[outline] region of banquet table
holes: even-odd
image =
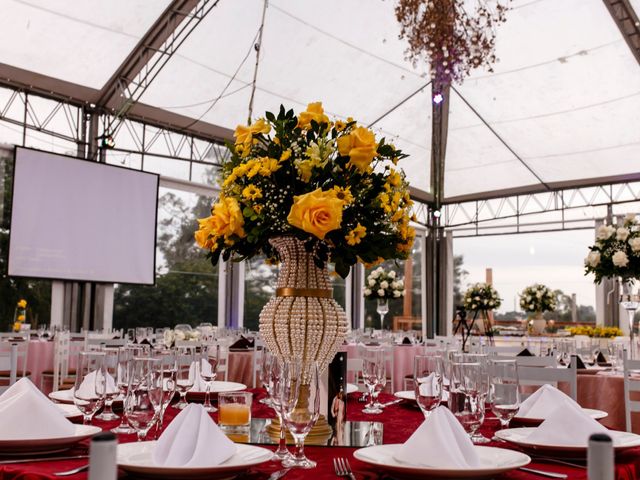
[[[382,421],[384,424],[383,443],[397,443],[405,441],[423,420],[422,414],[415,404],[409,402],[387,407],[382,415],[367,415],[362,413],[363,404],[358,402],[356,398],[358,394],[352,394],[349,398],[347,410],[347,419],[359,421]],[[347,457],[358,480],[371,479],[385,480],[393,478],[375,468],[357,460],[353,456],[354,448],[309,446],[304,449],[309,458],[318,462],[318,466],[312,470],[291,470],[284,479],[291,480],[307,478],[311,475],[318,480],[337,478],[334,471],[332,462],[335,457]],[[42,462],[0,466],[0,480],[54,480],[53,473],[71,469],[85,464],[87,460],[73,460],[52,463]],[[616,460],[616,480],[626,480],[640,478],[640,448],[628,451]],[[586,469],[556,464],[534,459],[530,467],[538,469],[567,474],[570,480],[582,480],[587,478]],[[251,470],[239,478],[243,480],[266,480],[271,473],[281,468],[280,463],[269,462]],[[253,416],[257,418],[272,418],[273,411],[257,401],[265,395],[262,390],[254,390]],[[536,475],[519,471],[513,471],[495,478],[501,480],[534,480],[540,478]],[[499,425],[495,418],[488,417],[481,431],[490,439]],[[71,450],[68,455],[86,454],[88,450],[88,441]],[[178,411],[171,407],[166,411],[165,426],[174,418]],[[94,421],[94,424],[106,429],[116,426],[117,422],[104,422]],[[134,435],[120,435],[119,442],[135,441]],[[87,479],[87,473],[81,473],[67,477],[72,480]],[[121,471],[119,478],[124,479],[134,478]],[[492,443],[488,445],[505,448],[505,443]],[[382,401],[390,400],[390,396],[382,394]]]

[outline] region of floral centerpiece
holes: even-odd
[[[24,299],[20,299],[16,305],[14,316],[13,331],[16,332],[20,332],[22,325],[26,322],[27,305],[27,301]]]
[[[596,232],[596,243],[589,247],[589,253],[585,260],[585,274],[594,273],[596,283],[600,283],[604,277],[617,278],[620,290],[620,305],[627,311],[631,340],[631,344],[636,345],[633,340],[634,332],[634,320],[635,312],[640,305],[640,225],[635,214],[631,213],[625,216],[621,226],[605,225],[600,226]],[[630,348],[631,359],[635,357],[635,348]]]
[[[367,277],[366,285],[363,291],[365,298],[372,300],[383,299],[392,299],[399,298],[404,296],[404,281],[398,277],[394,270],[385,271],[382,267],[378,267],[371,272]]]
[[[338,274],[345,278],[356,262],[371,264],[387,259],[406,258],[411,250],[416,231],[410,225],[412,203],[404,173],[395,165],[407,155],[351,118],[330,120],[320,102],[309,104],[306,110],[298,114],[281,106],[277,114],[269,112],[249,125],[239,125],[235,131],[235,145],[229,145],[232,157],[222,167],[221,190],[209,217],[199,220],[199,228],[195,235],[197,243],[206,250],[213,264],[222,256],[223,260],[241,260],[263,254],[268,260],[282,262],[275,296],[264,308],[260,316],[260,329],[269,348],[282,358],[302,358],[306,362],[315,360],[326,366],[344,340],[348,326],[344,312],[332,298],[326,263],[332,262]]]
[[[491,284],[483,283],[475,283],[467,289],[464,295],[463,302],[464,306],[467,311],[478,312],[487,312],[499,308],[501,304],[501,299],[496,291]]]
[[[163,342],[166,347],[169,348],[173,347],[177,341],[191,341],[195,342],[199,341],[201,337],[201,333],[197,330],[193,330],[189,331],[178,329],[179,330],[166,329],[164,332]]]
[[[551,289],[544,285],[536,283],[525,288],[520,294],[520,306],[525,312],[534,314],[531,322],[531,326],[534,333],[541,334],[546,327],[546,323],[542,315],[544,312],[556,310],[557,303],[556,295]]]

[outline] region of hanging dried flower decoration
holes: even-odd
[[[408,41],[407,57],[415,65],[424,60],[429,64],[432,80],[437,84],[460,83],[476,68],[485,67],[492,73],[492,66],[497,60],[495,53],[496,28],[506,20],[509,0],[475,0],[471,2],[467,0],[400,0],[394,11],[401,26],[400,38]],[[473,9],[472,15],[468,13],[467,9]]]

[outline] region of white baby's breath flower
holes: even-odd
[[[601,258],[601,256],[600,252],[596,251],[591,251],[588,255],[585,260],[585,264],[592,267],[596,267],[600,262]]]
[[[621,241],[626,241],[629,236],[630,232],[627,228],[621,227],[617,229],[616,234],[616,240]]]
[[[620,267],[624,267],[628,265],[629,261],[629,260],[625,252],[621,251],[618,251],[614,253],[612,257],[612,261],[614,265]]]

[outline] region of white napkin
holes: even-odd
[[[81,399],[89,399],[96,398],[96,390],[95,386],[96,382],[97,371],[93,371],[85,376],[80,386],[77,390],[77,394],[74,395]],[[117,393],[118,389],[114,379],[108,372],[106,375],[106,388],[105,393],[110,394]]]
[[[189,404],[170,424],[157,441],[153,454],[153,460],[156,465],[168,467],[204,467],[217,465],[225,461],[236,453],[237,447],[219,428],[200,404]]]
[[[527,437],[527,441],[547,445],[579,445],[587,447],[589,436],[594,433],[607,433],[608,429],[585,413],[579,405],[577,407],[571,404],[565,403],[554,410],[540,426],[533,430],[533,432]]]
[[[525,400],[520,406],[517,416],[521,418],[546,419],[558,408],[565,405],[580,409],[581,407],[570,397],[551,385],[545,384]]]
[[[203,381],[200,372],[200,368],[202,368],[206,375],[210,375],[212,370],[211,364],[204,360],[199,361],[201,362],[193,362],[190,367],[189,374],[189,380],[193,380],[193,387],[190,388],[189,391],[194,392],[206,392],[206,382]]]
[[[36,439],[66,437],[72,436],[75,432],[75,426],[67,420],[59,408],[51,401],[27,378],[22,378],[0,395],[0,440],[27,439]]]
[[[480,465],[480,460],[467,433],[449,409],[443,406],[438,406],[394,455],[395,460],[413,465],[448,468],[461,468],[476,467]]]
[[[435,373],[430,373],[427,377],[423,377],[419,379],[420,382],[418,388],[419,392],[421,396],[432,397],[440,394],[441,388],[438,384],[438,381]]]

